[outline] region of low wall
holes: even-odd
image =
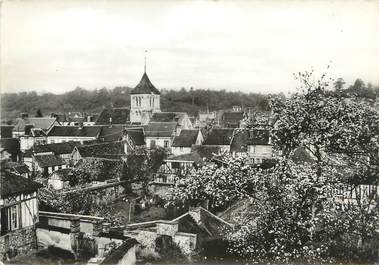
[[[41,224],[61,228],[70,229],[71,222],[76,219],[80,219],[80,231],[86,233],[93,234],[96,226],[104,222],[104,218],[92,216],[84,215],[68,214],[51,212],[39,211],[39,219]]]

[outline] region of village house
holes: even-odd
[[[220,120],[220,127],[223,128],[238,128],[241,126],[241,122],[244,118],[245,117],[245,113],[244,112],[239,110],[239,109],[234,110],[236,111],[228,111],[223,113]]]
[[[230,146],[230,152],[233,157],[247,156],[247,157],[251,163],[262,163],[264,159],[271,159],[273,155],[271,143],[270,138],[270,134],[268,130],[261,130],[253,129],[255,130],[240,129],[236,129],[233,134],[232,139]]]
[[[194,128],[202,128],[204,127],[215,120],[216,118],[216,113],[215,111],[209,112],[209,110],[208,110],[205,112],[200,111],[198,115],[195,119],[193,125]]]
[[[172,142],[175,136],[178,135],[177,128],[177,122],[150,122],[146,127],[144,130],[145,139],[147,148],[151,149],[156,147],[157,146],[158,146],[169,149],[171,148]]]
[[[51,187],[56,190],[61,190],[65,188],[69,188],[70,186],[70,178],[72,175],[72,169],[70,168],[63,168],[65,169],[60,169],[55,171],[51,174],[49,175],[48,180],[48,187]]]
[[[130,93],[130,122],[133,124],[148,124],[153,113],[160,112],[160,93],[158,89],[152,84],[148,77],[146,73],[146,69],[139,83]]]
[[[17,162],[6,161],[2,160],[5,163],[1,166],[3,166],[4,170],[18,175],[28,179],[30,178],[30,173],[31,173],[27,165],[23,163]]]
[[[102,126],[85,126],[79,125],[81,126],[55,126],[51,128],[47,134],[47,143],[58,143],[74,141],[78,141],[82,143],[86,141],[96,140],[98,139],[102,129]]]
[[[142,127],[126,127],[124,131],[122,140],[128,142],[129,145],[133,147],[137,147],[142,148],[140,147],[145,147],[146,145],[144,137],[144,131]]]
[[[181,178],[185,178],[188,173],[192,170],[197,169],[207,163],[211,162],[212,158],[220,153],[220,148],[216,146],[193,145],[190,153],[175,156],[173,155],[164,160],[157,172],[154,174],[153,179],[149,184],[149,189],[151,193],[160,197],[163,197],[177,180]]]
[[[157,173],[156,173],[154,178],[154,182],[163,183],[168,183],[173,184],[177,178],[184,177],[190,170],[195,169],[203,165],[204,165],[204,161],[198,152],[195,151],[190,153],[175,156],[171,156],[163,161],[163,162]]]
[[[26,127],[39,129],[44,131],[45,132],[46,132],[51,128],[56,125],[60,125],[56,118],[52,117],[31,117],[26,113],[22,113],[20,118],[16,118],[16,123],[13,129],[13,137],[17,138],[18,137],[23,135],[28,132],[26,129]]]
[[[39,128],[29,128],[31,129],[26,131],[24,135],[19,136],[20,146],[21,151],[24,152],[29,149],[35,145],[42,145],[47,143],[47,135],[45,131]]]
[[[38,173],[42,174],[42,176],[46,177],[53,172],[60,169],[66,168],[67,166],[66,162],[59,156],[51,154],[47,154],[43,155],[33,155],[33,161],[31,171],[38,174]]]
[[[192,123],[187,113],[183,112],[158,112],[153,114],[150,120],[150,122],[176,122],[178,130],[188,129],[192,129],[193,128]]]
[[[202,134],[200,130],[181,130],[179,136],[175,136],[172,144],[171,151],[173,155],[179,155],[189,153],[191,152],[192,145],[201,145],[204,140]]]
[[[0,200],[0,256],[0,262],[5,259],[14,257],[20,254],[24,254],[32,250],[37,248],[37,242],[35,225],[38,221],[38,209],[37,192],[41,185],[23,177],[6,171],[1,171]]]
[[[74,150],[75,146],[81,145],[81,143],[79,142],[64,142],[60,143],[56,143],[41,145],[36,145],[30,149],[25,151],[23,155],[23,161],[32,171],[36,162],[35,161],[35,156],[40,155],[52,155],[59,156],[66,164],[70,164],[71,156],[73,150]]]
[[[116,159],[121,159],[126,154],[124,150],[124,141],[116,141],[114,142],[95,143],[93,144],[76,146],[72,152],[71,157],[74,163],[75,164],[81,160],[87,158],[93,158]]]
[[[233,136],[234,129],[232,128],[213,128],[209,133],[207,137],[203,143],[203,145],[220,147],[221,151],[221,152],[225,152],[229,153],[230,151],[230,146]]]

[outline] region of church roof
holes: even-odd
[[[152,84],[148,77],[146,73],[144,73],[139,83],[130,93],[131,94],[154,94],[159,95],[160,93],[158,89]]]

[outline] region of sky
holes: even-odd
[[[131,1],[111,0],[105,1],[3,0],[1,6],[1,92],[36,91],[40,92],[63,93],[78,86],[88,89],[121,86],[135,87],[143,74],[145,50],[147,50],[147,72],[154,85],[159,89],[199,88],[264,93],[292,92],[297,84],[292,73],[314,69],[316,73],[321,75],[329,64],[328,75],[333,78],[343,77],[348,85],[358,78],[375,85],[379,84],[379,1],[163,1]]]

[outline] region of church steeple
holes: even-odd
[[[147,50],[145,50],[144,64],[144,72],[146,75],[146,63],[147,65],[146,61],[147,59],[146,58]]]
[[[142,77],[140,81],[134,89],[130,93],[130,121],[133,123],[146,124],[154,112],[160,112],[160,93],[158,89],[153,85],[148,76],[146,72],[147,65],[146,54],[147,51],[145,49],[144,68],[144,72]]]
[[[129,93],[132,94],[153,94],[160,95],[160,93],[158,89],[152,84],[146,72],[145,71],[140,81],[136,87]]]

